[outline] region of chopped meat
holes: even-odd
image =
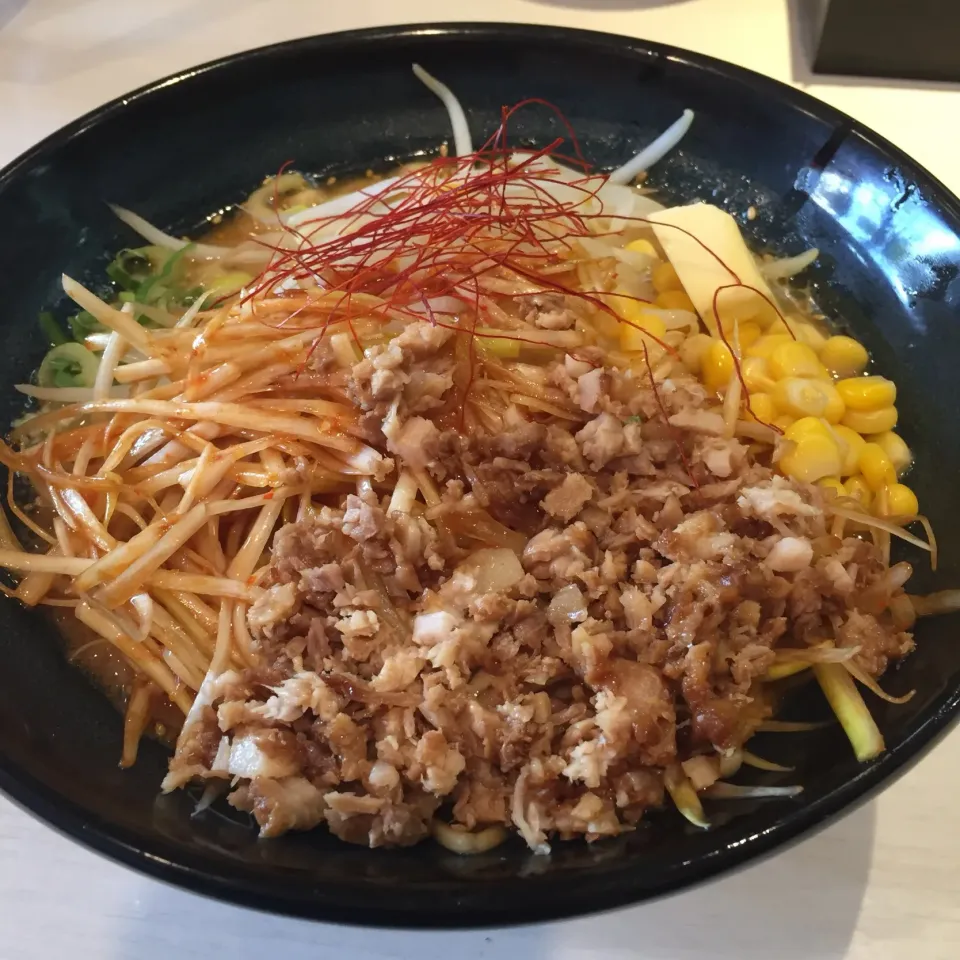
[[[606,374],[603,368],[596,368],[578,377],[575,391],[577,402],[581,409],[587,412],[595,413],[599,410],[601,400],[605,393],[604,388],[606,380]]]
[[[809,540],[801,537],[782,537],[773,546],[765,561],[767,566],[775,572],[787,572],[796,573],[810,566],[813,556],[813,549]]]
[[[347,495],[343,517],[343,531],[346,536],[358,541],[365,541],[375,537],[385,522],[385,517],[373,494],[368,494],[362,498],[354,495]]]
[[[551,491],[541,503],[544,510],[549,514],[567,522],[574,518],[591,498],[593,494],[593,487],[585,477],[578,473],[571,473],[566,476],[561,486]]]
[[[299,765],[295,750],[276,750],[279,745],[275,736],[279,731],[265,730],[254,734],[246,734],[235,738],[231,745],[227,765],[227,772],[232,776],[250,779],[259,778],[278,779],[298,773]]]
[[[552,293],[539,293],[522,298],[529,306],[525,319],[529,322],[542,329],[555,330],[566,330],[572,328],[577,317],[567,305],[563,295]]]
[[[235,790],[228,799],[235,808],[253,814],[260,828],[261,837],[267,838],[281,835],[289,830],[308,830],[323,822],[326,806],[323,793],[305,778],[297,776],[279,780],[267,779],[255,779]]]
[[[395,419],[384,422],[384,433],[387,438],[387,446],[390,451],[398,456],[411,467],[422,468],[437,458],[439,451],[439,431],[436,425],[431,421],[416,415],[400,425]]]
[[[283,623],[289,619],[298,603],[297,592],[293,583],[286,583],[272,586],[257,598],[248,611],[248,624],[255,633],[261,633],[269,636],[277,625]]]
[[[669,422],[672,426],[690,431],[694,433],[702,433],[718,437],[722,436],[725,428],[724,419],[720,413],[701,409],[685,409],[669,416]]]
[[[592,469],[599,470],[620,454],[624,444],[623,424],[611,414],[605,412],[585,425],[577,434],[575,438],[584,456],[590,463]]]
[[[591,345],[546,367],[498,362],[492,375],[529,383],[531,406],[512,405],[501,392],[490,406],[466,411],[480,424],[462,435],[450,426],[461,412],[453,399],[453,333],[415,322],[343,373],[347,392],[364,413],[360,428],[381,455],[393,453],[409,487],[393,499],[375,482],[361,481],[356,493],[325,494],[304,519],[279,529],[260,593],[246,615],[258,666],[226,673],[205,688],[171,764],[165,790],[196,780],[231,786],[230,803],[253,814],[264,837],[324,823],[336,837],[370,846],[404,846],[427,838],[440,805],[458,828],[512,827],[538,852],[547,852],[552,837],[597,839],[629,830],[664,799],[664,770],[679,764],[699,790],[720,777],[720,757],[741,747],[772,710],[763,684],[782,647],[803,648],[829,638],[857,650],[855,663],[874,678],[912,649],[913,638],[895,626],[888,607],[909,569],[887,567],[870,541],[836,534],[817,489],[782,478],[744,442],[726,437],[721,409],[699,383],[675,371],[654,395],[646,376],[602,366]],[[574,307],[558,294],[524,295],[527,323],[549,330],[572,330]],[[295,482],[311,476],[306,461]]]

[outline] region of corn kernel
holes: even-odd
[[[772,422],[773,426],[778,427],[784,434],[796,420],[788,414],[780,414]]]
[[[685,338],[677,348],[682,362],[693,374],[697,375],[701,373],[703,361],[706,353],[715,341],[708,334],[698,333]]]
[[[901,437],[893,431],[886,432],[868,436],[867,439],[871,442],[877,443],[886,453],[898,474],[901,473],[909,467],[913,459],[912,451]]]
[[[657,251],[651,242],[645,239],[637,239],[626,244],[625,249],[632,252],[639,253],[659,259]]]
[[[848,477],[858,472],[859,455],[866,441],[859,433],[841,424],[837,424],[832,427],[835,437],[840,442],[842,457],[842,464],[840,473],[841,477]]]
[[[739,342],[739,346],[741,351],[741,355],[761,337],[761,329],[754,321],[746,321],[737,325],[735,335]],[[733,337],[731,337],[731,344],[733,341]]]
[[[892,483],[883,488],[882,495],[878,497],[878,501],[882,502],[883,508],[882,513],[878,508],[878,513],[883,516],[914,516],[919,513],[919,504],[915,493],[906,485],[899,483]]]
[[[897,423],[898,415],[895,407],[890,406],[871,411],[857,411],[848,409],[841,419],[842,423],[859,433],[865,435],[888,432],[893,430]]]
[[[832,381],[828,379],[822,382],[821,387],[825,391],[827,398],[827,404],[822,415],[827,422],[833,424],[838,424],[843,418],[846,412],[846,408],[844,403]]]
[[[866,349],[857,341],[850,337],[839,335],[827,339],[820,352],[820,360],[833,375],[842,378],[853,378],[865,368],[869,359]]]
[[[748,408],[749,414],[757,421],[764,424],[769,424],[774,420],[776,413],[776,409],[772,399],[767,393],[759,392],[752,392],[749,397]]]
[[[645,343],[648,347],[655,344],[657,340],[662,341],[666,333],[666,328],[662,319],[656,314],[649,312],[640,312],[634,316],[625,317],[625,322],[620,325],[620,342],[623,350],[630,352],[643,350]]]
[[[782,472],[788,476],[804,482],[814,482],[824,477],[836,475],[839,471],[841,462],[840,453],[836,444],[830,437],[812,434],[798,441],[794,448],[781,456],[778,465]]]
[[[873,491],[879,491],[884,485],[896,483],[896,474],[892,464],[884,451],[877,443],[865,443],[859,452],[858,465],[864,478]]]
[[[896,402],[896,386],[892,381],[880,376],[867,376],[865,377],[853,377],[839,380],[836,385],[844,402],[849,409],[855,411],[871,411],[891,406]]]
[[[651,273],[651,281],[655,291],[659,294],[669,291],[678,291],[682,289],[682,284],[675,269],[671,263],[667,262],[657,263]]]
[[[795,418],[804,416],[823,417],[830,422],[836,422],[843,414],[843,404],[839,397],[833,384],[826,381],[792,377],[788,377],[776,382],[772,398],[781,412],[792,414]]]
[[[810,347],[818,354],[826,342],[826,337],[812,324],[807,322],[787,320],[794,333],[798,341]]]
[[[617,292],[607,297],[607,302],[617,315],[629,324],[642,325],[646,316],[655,316],[660,325],[663,325],[657,314],[650,310],[650,304],[618,290]],[[619,336],[621,324],[617,324],[617,335]]]
[[[767,361],[759,357],[747,357],[741,361],[741,373],[748,391],[759,391],[771,394],[775,387],[775,381],[770,377]]]
[[[820,373],[821,365],[817,356],[813,349],[806,344],[794,341],[790,341],[779,345],[773,350],[769,358],[769,365],[772,376],[776,379],[781,379],[787,377],[817,377]]]
[[[832,491],[833,495],[838,496],[845,496],[846,492],[843,484],[838,477],[825,477],[817,481],[817,485],[821,487],[825,490]]]
[[[798,443],[805,438],[812,435],[831,437],[830,429],[823,420],[812,416],[806,416],[795,421],[785,430],[785,437],[789,440]]]
[[[594,315],[593,320],[593,324],[597,332],[604,337],[611,340],[618,340],[621,334],[621,330],[622,324],[617,315],[603,311],[597,311]],[[616,310],[617,306],[614,302],[610,305]]]
[[[712,390],[720,390],[726,387],[735,371],[733,356],[731,351],[721,340],[714,340],[710,347],[704,355],[702,365],[702,378],[705,385]]]
[[[749,347],[745,351],[745,355],[749,357],[758,357],[769,360],[770,356],[777,347],[783,344],[793,342],[792,338],[787,334],[765,334]]]
[[[656,298],[656,305],[662,309],[669,310],[682,310],[696,313],[696,309],[690,297],[682,290],[669,290],[659,294]]]
[[[871,489],[862,475],[857,474],[848,478],[844,483],[844,489],[847,496],[857,501],[864,507],[868,507],[873,499],[873,494]]]

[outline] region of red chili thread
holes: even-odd
[[[470,375],[466,393],[473,378],[474,348],[481,296],[479,277],[502,266],[543,289],[580,298],[622,323],[631,325],[676,357],[673,347],[621,316],[602,299],[608,292],[575,290],[537,272],[534,263],[542,258],[550,265],[563,263],[546,241],[570,248],[569,239],[593,235],[587,224],[602,218],[678,229],[710,254],[735,281],[720,288],[747,287],[766,300],[793,336],[777,306],[761,291],[742,283],[735,271],[693,233],[677,225],[656,223],[648,218],[590,213],[581,208],[595,198],[606,179],[589,175],[577,180],[561,180],[535,165],[542,159],[559,160],[562,137],[542,149],[525,152],[519,157],[507,150],[510,117],[527,105],[543,105],[554,111],[571,136],[577,166],[590,171],[568,119],[555,106],[535,97],[501,111],[501,124],[480,150],[467,157],[439,160],[398,177],[387,190],[367,194],[347,211],[304,222],[317,232],[338,221],[341,229],[314,242],[295,228],[288,228],[301,242],[296,250],[258,240],[275,254],[247,297],[258,295],[290,278],[309,276],[322,281],[328,292],[341,291],[345,295],[324,319],[309,354],[314,351],[331,323],[345,320],[355,339],[351,294],[379,289],[386,303],[362,312],[389,319],[392,315],[424,320],[424,312],[410,309],[417,302],[424,308],[428,322],[470,335]],[[472,287],[474,308],[472,328],[438,319],[451,314],[433,309],[430,297],[449,295],[470,306],[466,289]],[[557,201],[545,187],[551,182],[579,192],[579,201]],[[552,343],[498,331],[496,338],[549,347]],[[529,195],[508,202],[507,186],[521,183]],[[413,250],[414,260],[401,267],[395,266]],[[734,357],[737,373],[749,401],[738,360]],[[499,250],[488,249],[498,239],[507,246]],[[393,197],[385,213],[373,212]],[[286,319],[292,319],[309,306],[305,303]],[[646,343],[643,357],[652,377]],[[730,347],[718,319],[721,340]],[[647,299],[618,293],[640,303]],[[354,261],[344,268],[344,258]],[[718,289],[713,307],[716,316]]]

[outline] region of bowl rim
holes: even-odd
[[[311,889],[310,895],[292,899],[287,893],[273,893],[225,866],[217,869],[202,857],[171,859],[172,847],[141,842],[129,829],[92,816],[85,808],[39,781],[10,756],[0,755],[0,788],[10,799],[43,822],[92,850],[155,879],[201,894],[259,910],[313,920],[393,928],[455,928],[512,925],[560,919],[636,904],[692,886],[763,858],[799,840],[858,807],[903,774],[947,733],[960,714],[960,690],[946,690],[904,739],[839,786],[786,815],[766,829],[705,859],[686,862],[653,888],[644,882],[627,883],[601,906],[582,903],[577,895],[551,903],[540,902],[533,916],[528,905],[509,900],[473,899],[452,881],[449,890],[437,889],[426,906],[399,910],[380,904],[350,908]],[[53,132],[0,169],[0,190],[41,161],[46,154],[82,136],[126,109],[175,84],[195,82],[222,70],[285,56],[305,48],[318,50],[344,46],[378,46],[411,39],[492,41],[505,37],[627,53],[642,58],[667,60],[744,84],[862,141],[908,169],[912,179],[959,225],[960,200],[938,179],[891,142],[838,109],[786,83],[723,60],[670,45],[607,32],[523,23],[454,21],[390,25],[300,37],[237,52],[171,74],[110,100]],[[533,885],[535,876],[520,882]]]

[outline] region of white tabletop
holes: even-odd
[[[958,731],[883,796],[824,832],[762,864],[663,902],[585,920],[519,930],[430,934],[362,931],[281,919],[218,904],[159,884],[87,853],[0,799],[0,960],[43,960],[66,955],[73,960],[195,960],[224,957],[240,960],[279,956],[287,960],[432,958],[562,960],[597,957],[655,960],[955,960],[960,956],[959,833],[954,791],[960,787],[960,737]],[[104,101],[173,71],[242,49],[307,34],[397,22],[462,19],[528,21],[606,30],[667,42],[730,60],[802,87],[858,118],[900,145],[960,194],[960,86],[855,80],[813,81],[792,50],[788,11],[803,0],[458,0],[0,0],[0,166],[43,136]]]

